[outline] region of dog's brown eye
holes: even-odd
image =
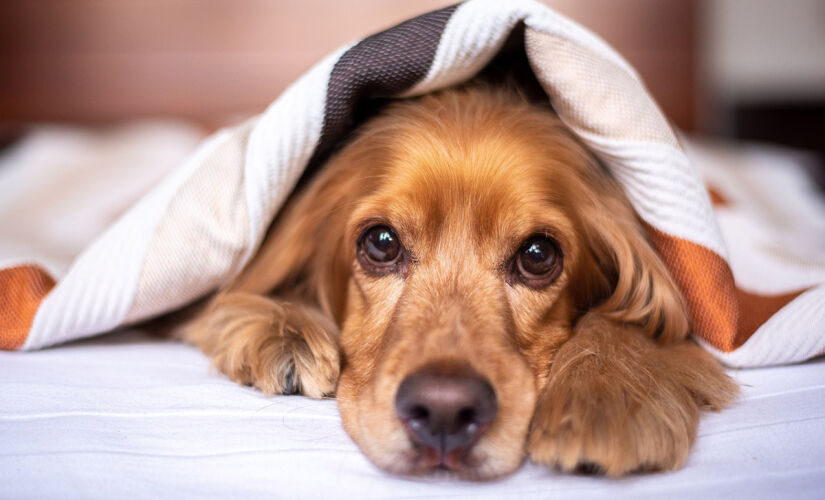
[[[536,287],[548,285],[557,278],[561,271],[562,255],[558,245],[554,239],[541,235],[537,235],[529,238],[524,242],[516,256],[516,268],[523,281],[528,285]]]
[[[391,272],[391,268],[397,263],[402,253],[402,246],[398,237],[394,230],[388,226],[384,225],[378,225],[367,229],[363,234],[359,242],[358,257],[364,267],[369,271],[375,272],[383,274],[387,272]]]

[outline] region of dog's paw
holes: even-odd
[[[580,331],[561,348],[554,359],[547,385],[542,392],[534,414],[527,445],[528,454],[533,461],[571,471],[601,472],[611,477],[636,471],[673,470],[684,465],[695,436],[701,408],[719,409],[735,395],[737,388],[708,354],[689,342],[668,346],[659,346],[635,332],[602,323],[595,331]]]
[[[256,295],[235,293],[219,297],[202,320],[188,328],[185,338],[201,346],[206,353],[212,357],[214,366],[235,382],[256,387],[266,394],[300,394],[315,398],[334,395],[340,371],[339,349],[337,342],[337,327],[320,312],[307,306],[277,301]]]
[[[612,477],[640,470],[668,470],[680,467],[685,461],[695,434],[698,417],[697,406],[687,394],[669,390],[645,395],[609,377],[590,373],[579,378],[566,381],[564,385],[553,384],[540,400],[534,415],[528,442],[528,452],[531,459],[538,463],[559,467],[566,471],[602,472]]]

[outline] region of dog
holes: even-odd
[[[182,330],[183,339],[201,348],[229,378],[271,394],[301,394],[315,398],[336,395],[345,430],[376,466],[401,475],[423,475],[443,471],[462,478],[484,480],[512,473],[526,458],[567,471],[596,471],[613,477],[637,471],[676,469],[684,464],[695,437],[701,409],[721,410],[738,390],[713,357],[689,340],[690,322],[683,298],[616,180],[569,132],[549,107],[530,103],[516,91],[473,84],[391,103],[365,124],[287,204],[273,224],[255,259]]]

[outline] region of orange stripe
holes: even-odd
[[[35,314],[44,297],[51,291],[55,284],[55,280],[39,267],[27,265],[0,270],[0,349],[9,350],[19,349],[25,342]]]
[[[722,257],[702,246],[686,240],[668,235],[646,224],[646,228],[654,246],[658,251],[684,295],[692,319],[693,333],[706,341],[715,348],[728,352],[736,348],[735,341],[739,323],[739,307],[732,273],[728,265]]]
[[[724,196],[715,188],[708,185],[707,188],[708,193],[711,203],[714,207],[721,207],[729,205],[729,200]]]
[[[693,333],[721,351],[730,352],[743,345],[762,324],[805,290],[773,296],[766,296],[752,293],[736,288],[730,268],[724,259],[707,248],[680,238],[671,236],[645,224],[652,243],[662,257],[685,297],[692,320]]]
[[[738,288],[736,289],[740,312],[739,328],[733,346],[738,347],[745,343],[756,330],[772,316],[786,305],[808,289],[804,289],[789,293],[771,296],[760,295],[748,292]]]

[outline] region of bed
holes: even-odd
[[[678,472],[640,475],[617,479],[564,474],[528,463],[513,476],[494,482],[477,484],[446,479],[419,480],[393,477],[371,465],[343,431],[334,400],[312,400],[297,396],[266,397],[254,389],[238,386],[210,369],[208,359],[192,347],[149,335],[139,330],[130,330],[33,353],[0,352],[0,480],[3,498],[132,498],[173,497],[188,498],[527,498],[571,497],[582,498],[782,498],[791,490],[794,498],[821,498],[825,480],[825,358],[790,366],[732,371],[731,375],[742,385],[742,395],[732,407],[720,414],[707,414],[700,424],[697,442],[685,467]]]

